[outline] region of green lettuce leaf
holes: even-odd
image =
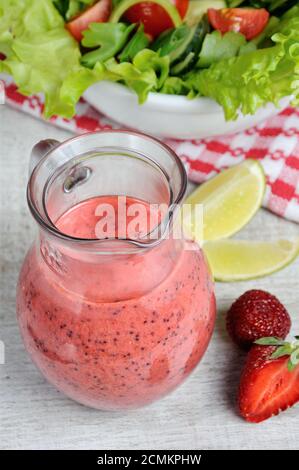
[[[136,93],[140,104],[144,102],[151,91],[156,91],[163,86],[164,81],[168,75],[169,67],[169,61],[167,57],[160,57],[156,52],[145,49],[135,56],[132,63],[124,62],[118,63],[114,57],[103,63],[97,62],[93,69],[85,68],[81,68],[67,77],[63,84],[60,95],[62,100],[70,107],[74,107],[81,96],[88,87],[102,80],[117,81],[123,83]]]
[[[210,65],[223,59],[233,57],[238,55],[241,47],[246,45],[246,40],[244,35],[233,31],[228,32],[223,35],[218,31],[214,31],[211,33],[206,35],[202,45],[202,47],[197,64],[198,67],[203,68],[209,67]]]
[[[268,101],[277,104],[282,97],[293,95],[293,105],[299,104],[299,9],[293,9],[293,13],[283,18],[278,25],[276,31],[272,36],[273,46],[247,53],[243,55],[220,61],[209,68],[201,71],[194,70],[185,76],[187,86],[192,90],[191,95],[199,95],[211,97],[223,107],[226,119],[236,119],[240,110],[244,114],[254,114],[259,107],[265,105]]]
[[[297,5],[294,6],[288,10],[282,15],[282,19],[283,21],[288,20],[293,18],[297,18],[299,15],[299,5],[297,0]]]
[[[149,49],[145,49],[137,54],[136,55],[133,60],[133,64],[136,68],[142,72],[154,72],[156,77],[156,81],[155,88],[157,89],[161,88],[163,84],[169,73],[169,57],[167,56],[162,57],[157,53]]]
[[[12,75],[21,93],[25,95],[40,93],[45,94],[45,108],[44,113],[46,117],[57,114],[67,117],[74,115],[74,108],[61,100],[60,93],[63,82],[69,74],[80,68],[80,52],[77,43],[64,28],[64,21],[53,5],[52,0],[0,0],[0,51],[6,55],[6,59],[0,63],[0,70]]]
[[[144,27],[142,23],[138,28],[138,29],[131,39],[124,48],[119,57],[120,62],[129,62],[133,60],[137,53],[144,49],[149,45],[150,41],[148,36],[144,32]]]
[[[160,89],[161,94],[162,93],[176,95],[187,95],[192,92],[188,86],[187,82],[182,79],[183,78],[171,76],[167,77],[163,85]]]
[[[115,81],[119,80],[119,76],[115,73],[111,72],[101,63],[97,63],[93,69],[81,67],[68,76],[64,81],[60,93],[60,98],[67,106],[75,111],[75,107],[80,98],[87,88],[92,85],[102,80],[106,80]]]
[[[62,18],[53,6],[51,1],[47,0],[37,1],[39,0],[0,0],[0,51],[7,56],[13,55],[12,45],[15,38],[20,37],[24,34],[29,33],[32,35],[45,32],[55,28],[63,27],[64,23]]]
[[[84,31],[83,34],[82,45],[88,48],[98,47],[98,48],[83,55],[81,62],[85,66],[91,68],[98,62],[102,62],[115,56],[125,46],[130,34],[135,27],[134,23],[129,26],[123,23],[91,23],[88,30]]]
[[[111,59],[104,64],[107,70],[118,76],[118,81],[122,81],[124,83],[138,95],[139,103],[142,104],[147,98],[149,92],[154,91],[158,91],[162,86],[169,73],[169,57],[160,57],[158,53],[148,49],[139,52],[134,58],[132,64],[127,62],[117,63],[115,59]]]

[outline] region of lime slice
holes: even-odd
[[[283,268],[295,259],[299,253],[299,239],[295,240],[279,240],[271,242],[252,241],[242,240],[222,240],[210,242],[206,242],[203,247],[205,253],[207,257],[215,280],[226,282],[246,280],[265,276],[275,272]]]
[[[199,186],[187,199],[185,203],[194,205],[203,204],[203,230],[196,226],[191,229],[188,226],[188,218],[186,221],[186,230],[193,235],[194,239],[201,242],[201,231],[204,240],[215,240],[228,237],[240,230],[243,226],[247,224],[261,206],[265,189],[265,176],[262,166],[255,160],[248,159],[242,163],[221,172],[220,174]]]

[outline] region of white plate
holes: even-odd
[[[191,138],[200,138],[237,132],[247,129],[276,114],[288,104],[291,99],[287,97],[281,100],[279,108],[270,103],[260,109],[253,115],[240,116],[236,121],[225,121],[223,110],[215,101],[204,97],[190,100],[183,96],[169,95],[157,93],[150,93],[145,104],[139,105],[136,94],[122,84],[106,81],[102,81],[90,87],[84,94],[84,98],[94,107],[113,120],[124,126],[129,127],[154,135],[162,137],[171,137],[180,139]]]

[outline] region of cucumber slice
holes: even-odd
[[[209,32],[210,27],[206,17],[204,17],[200,22],[190,27],[185,23],[177,28],[171,29],[162,33],[152,45],[152,49],[159,52],[161,56],[168,55],[172,66],[171,71],[172,75],[176,75],[191,68],[196,61],[200,52],[205,35]]]
[[[184,51],[181,55],[180,59],[174,63],[171,69],[171,75],[178,75],[191,69],[198,59],[202,46],[204,39],[209,32],[210,28],[209,24],[205,15],[204,17],[197,26],[194,32],[193,37],[191,41],[187,46]]]
[[[197,26],[189,27],[185,24],[183,24],[177,28],[172,29],[168,30],[161,34],[153,44],[151,48],[155,51],[160,51],[160,55],[163,56],[168,55],[171,63],[181,60],[185,57],[184,53],[188,46],[192,41],[193,38],[196,31]]]
[[[201,50],[203,42],[206,36],[210,31],[210,26],[208,20],[207,15],[204,15],[201,21],[198,23],[193,36],[192,40],[188,45],[185,50],[184,56],[185,54],[185,56],[189,54],[190,52],[194,52],[194,59],[198,59],[197,58]]]

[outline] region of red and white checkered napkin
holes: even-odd
[[[267,187],[263,205],[278,215],[299,223],[299,109],[289,107],[276,116],[246,131],[227,136],[221,136],[204,139],[179,141],[174,139],[166,139],[165,141],[184,161],[190,180],[197,182],[203,182],[218,173],[223,169],[238,163],[247,158],[259,159],[264,168],[267,180]],[[77,113],[75,117],[69,120],[56,117],[49,120],[54,124],[75,133],[79,133],[120,127],[117,124],[104,117],[82,99],[77,108]],[[6,96],[8,104],[38,118],[42,118],[43,104],[42,100],[39,96],[25,97],[18,93],[14,84],[7,80],[6,85]]]

